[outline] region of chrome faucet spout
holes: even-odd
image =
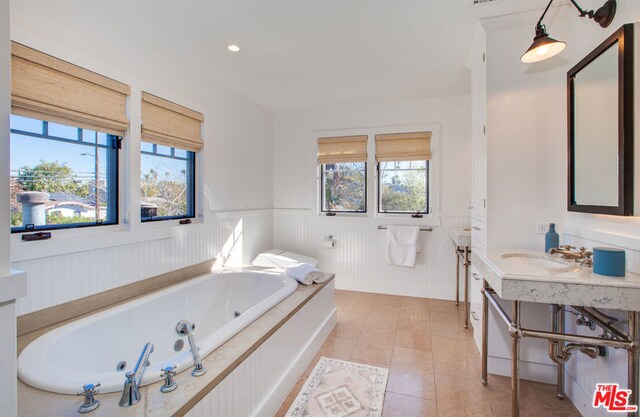
[[[195,339],[193,335],[193,330],[195,326],[187,320],[182,320],[177,323],[176,328],[176,333],[181,336],[187,336],[194,363],[194,368],[191,373],[193,377],[197,377],[201,376],[205,374],[207,370],[202,363],[202,359],[199,353],[199,349],[196,343]]]
[[[140,401],[141,395],[139,389],[144,373],[149,362],[149,358],[154,349],[153,343],[146,343],[141,353],[133,371],[127,372],[122,395],[119,405],[123,407],[128,407],[133,405]]]

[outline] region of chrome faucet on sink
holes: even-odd
[[[578,252],[571,251],[577,247],[569,245],[564,245],[559,248],[551,248],[549,251],[549,255],[560,254],[563,259],[572,259],[581,264],[587,266],[591,267],[593,262],[592,259],[593,253],[589,251],[584,247],[580,247]]]

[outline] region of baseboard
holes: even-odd
[[[523,361],[521,360],[519,364],[519,369],[520,377],[523,379],[552,384],[556,384],[556,366],[554,365]],[[489,356],[488,361],[488,373],[509,377],[511,376],[511,358],[502,358]]]
[[[364,292],[382,294],[436,299],[453,301],[455,296],[455,288],[443,287],[417,288],[414,286],[407,286],[399,285],[395,282],[384,283],[378,282],[350,282],[345,285],[336,279],[336,289],[341,290]],[[461,287],[461,292],[460,296],[463,297],[463,291]]]
[[[593,393],[586,392],[576,381],[569,372],[567,372],[566,379],[565,389],[567,396],[572,402],[573,404],[583,417],[604,417],[611,414],[606,412],[602,409],[597,409],[592,407],[593,396],[592,398]],[[625,416],[625,414],[620,414],[621,416]]]
[[[337,321],[337,310],[334,308],[321,325],[296,358],[292,361],[290,366],[278,381],[274,384],[275,388],[253,415],[252,417],[272,417],[278,410],[294,386],[324,342],[334,327]]]

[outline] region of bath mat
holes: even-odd
[[[356,363],[321,357],[288,411],[285,417],[381,417],[385,391],[387,383],[389,370],[387,369]]]

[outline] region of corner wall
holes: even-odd
[[[629,271],[640,273],[640,223],[637,217],[619,217],[571,213],[567,212],[567,133],[566,78],[567,71],[622,25],[640,20],[640,5],[636,2],[618,2],[617,16],[609,28],[603,29],[588,19],[579,19],[571,5],[551,9],[545,20],[550,35],[567,42],[567,48],[560,56],[529,66],[520,62],[520,56],[530,44],[534,27],[542,11],[487,19],[483,23],[487,31],[489,76],[488,80],[489,106],[488,204],[493,208],[490,234],[492,247],[542,249],[545,236],[535,234],[537,223],[557,222],[563,242],[590,247],[602,245],[620,246],[627,249]],[[590,406],[596,382],[616,382],[626,386],[626,353],[607,348],[607,357],[594,360],[575,354],[567,366],[567,394],[585,417],[602,417],[605,413]],[[575,327],[572,316],[567,316],[568,332],[597,336],[601,333]],[[621,328],[625,327],[626,313],[617,311],[605,311],[620,319]],[[547,310],[541,305],[538,315],[546,318]],[[640,95],[640,85],[636,84],[636,100]],[[636,126],[636,149],[640,137]],[[636,198],[640,192],[640,186],[636,182]]]
[[[451,226],[468,226],[471,184],[470,96],[451,97],[383,102],[354,103],[321,110],[276,115],[274,145],[274,247],[304,253],[318,259],[322,268],[336,273],[336,287],[342,289],[447,299],[455,297],[455,254],[447,232]],[[439,195],[432,204],[439,207],[441,224],[431,232],[420,232],[422,250],[413,269],[387,265],[385,256],[386,232],[377,230],[377,225],[407,224],[408,216],[382,217],[375,215],[375,206],[369,203],[367,216],[339,215],[335,217],[318,216],[316,142],[319,130],[368,129],[379,127],[436,124],[440,124],[440,149],[438,154],[440,169]],[[371,203],[375,185],[373,179],[376,165],[369,163],[368,195]],[[337,241],[335,249],[322,248],[323,237],[331,234]],[[370,142],[369,155],[373,148]]]
[[[272,176],[272,154],[273,114],[237,93],[215,82],[195,78],[183,69],[175,72],[169,67],[158,70],[143,58],[150,51],[136,51],[134,44],[120,45],[117,37],[103,40],[105,48],[116,49],[120,46],[124,54],[135,56],[136,60],[114,59],[113,53],[101,55],[100,49],[82,49],[82,41],[73,30],[62,31],[55,28],[74,26],[72,18],[52,5],[46,5],[33,16],[17,15],[15,11],[11,18],[11,36],[14,40],[77,65],[130,85],[132,92],[128,104],[130,127],[121,152],[122,169],[121,194],[126,204],[126,220],[116,227],[107,226],[86,229],[54,231],[52,240],[22,243],[18,234],[11,237],[12,267],[27,271],[29,275],[29,295],[17,302],[18,315],[24,314],[198,263],[216,257],[218,265],[234,266],[249,262],[257,253],[272,248]],[[199,111],[206,115],[203,128],[204,148],[197,159],[196,204],[197,217],[191,225],[179,225],[177,221],[140,223],[140,91],[146,91]]]

